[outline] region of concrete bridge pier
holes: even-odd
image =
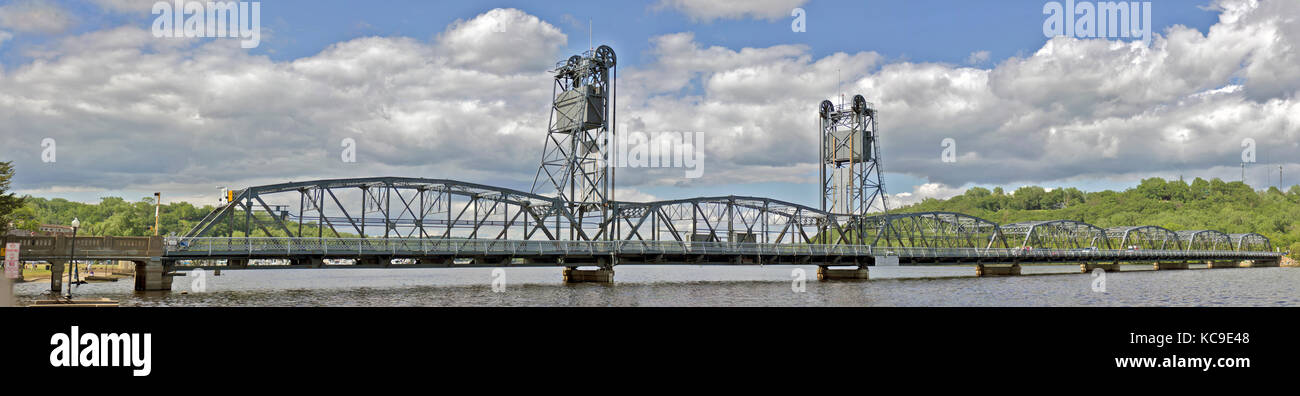
[[[1157,262],[1153,264],[1153,270],[1184,270],[1189,269],[1189,264],[1184,261],[1182,262]]]
[[[1246,262],[1230,261],[1206,261],[1207,267],[1211,269],[1232,268],[1241,268],[1241,264]]]
[[[170,272],[173,262],[163,260],[159,258],[153,258],[148,261],[135,261],[136,268],[135,273],[135,291],[170,291],[172,287],[172,283],[173,277]]]
[[[1016,276],[1021,275],[1021,267],[1019,263],[1013,263],[1009,265],[997,265],[977,264],[975,269],[976,271],[976,277],[1003,276]]]
[[[600,268],[592,270],[582,270],[575,266],[566,266],[562,271],[562,278],[564,283],[612,283],[614,276],[613,266],[609,264],[613,260],[602,257],[596,259],[596,265]]]
[[[1247,260],[1239,262],[1239,267],[1246,268],[1271,267],[1280,267],[1280,260]]]
[[[613,283],[614,269],[608,269],[581,270],[576,267],[565,267],[562,272],[563,280],[564,283]]]
[[[1121,271],[1121,266],[1119,262],[1107,263],[1094,263],[1091,262],[1087,263],[1081,264],[1081,273],[1089,273],[1096,269],[1100,268],[1104,271],[1111,272],[1116,272]]]
[[[62,292],[62,280],[64,276],[64,267],[68,262],[65,260],[52,259],[47,261],[50,263],[51,277],[50,291],[53,293],[58,294]]]
[[[855,268],[831,268],[826,265],[818,265],[817,277],[819,281],[842,280],[865,280],[869,279],[869,268],[865,266],[859,266]]]

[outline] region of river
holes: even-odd
[[[176,277],[171,292],[134,293],[132,279],[81,285],[74,292],[77,297],[117,299],[124,306],[1300,306],[1300,268],[1205,269],[1150,271],[1150,265],[1127,265],[1122,272],[1106,273],[1105,292],[1094,291],[1094,277],[1079,273],[1078,265],[1038,265],[1022,267],[1024,275],[1057,273],[1055,275],[973,278],[973,267],[872,267],[870,281],[817,282],[816,266],[637,266],[618,266],[614,284],[562,284],[559,268],[506,268],[502,291],[494,291],[492,268],[358,269],[280,269],[226,270],[219,277],[207,270],[202,291],[191,290],[197,277]],[[15,285],[15,293],[22,305],[47,296],[48,280]],[[795,269],[803,269],[806,278],[801,291],[796,291]]]

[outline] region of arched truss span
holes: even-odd
[[[516,239],[591,239],[581,226],[575,227],[566,234],[559,231],[580,223],[554,198],[503,188],[451,180],[396,177],[379,177],[295,182],[252,187],[238,191],[233,199],[209,214],[187,233],[186,237],[280,236],[305,238],[330,237],[385,237]]]
[[[1187,250],[1234,250],[1231,237],[1227,234],[1214,230],[1186,230],[1177,232],[1178,236],[1183,248]]]
[[[1037,249],[1083,249],[1087,248],[1104,249],[1113,249],[1105,229],[1083,222],[1071,220],[1051,220],[1049,221],[1037,221],[1021,222],[1001,225],[1001,230],[1015,247],[1029,247]]]
[[[1107,236],[1112,242],[1112,246],[1116,249],[1168,250],[1181,250],[1181,244],[1179,236],[1173,231],[1157,226],[1129,226],[1127,227],[1114,227],[1106,229]]]
[[[998,224],[978,217],[952,212],[918,212],[916,213],[894,213],[874,217],[883,219],[885,223],[871,245],[880,247],[972,248],[1009,248],[1007,241]]]
[[[621,240],[699,242],[780,243],[849,243],[849,236],[854,234],[850,227],[854,222],[854,216],[830,214],[807,206],[768,198],[740,196],[721,196],[647,202],[615,202],[614,227],[609,227]]]
[[[294,182],[252,187],[237,192],[233,200],[210,212],[185,237],[222,237],[269,236],[303,238],[451,238],[499,240],[595,240],[870,245],[880,247],[967,248],[1015,248],[1071,249],[1230,250],[1267,251],[1272,248],[1268,239],[1258,234],[1226,234],[1211,230],[1174,232],[1157,226],[1119,227],[1106,229],[1074,220],[1021,222],[1002,226],[978,217],[952,212],[895,213],[864,216],[830,213],[799,204],[767,198],[743,196],[721,196],[647,202],[609,201],[610,217],[577,216],[557,198],[510,189],[443,179],[383,177]]]
[[[1243,233],[1239,234],[1230,234],[1233,248],[1238,251],[1254,251],[1269,252],[1273,250],[1270,240],[1265,236],[1255,233]]]

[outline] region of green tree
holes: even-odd
[[[11,220],[13,223],[13,229],[17,229],[29,231],[39,231],[40,222],[37,219],[37,213],[31,206],[24,206],[15,210],[11,215]]]
[[[1011,201],[1011,208],[1021,210],[1038,210],[1043,209],[1043,205],[1046,195],[1045,188],[1036,186],[1026,186],[1017,189],[1013,194],[1013,198]]]
[[[987,189],[979,187],[973,187],[965,191],[964,195],[971,198],[983,198],[988,197],[992,195],[991,191]]]
[[[10,222],[14,220],[11,216],[17,210],[22,207],[24,203],[24,199],[9,191],[11,186],[11,181],[15,173],[11,160],[4,162],[0,162],[0,236],[8,231]]]
[[[1168,185],[1165,179],[1158,178],[1151,178],[1147,179],[1144,179],[1136,188],[1137,193],[1146,198],[1162,200],[1168,200],[1172,197],[1168,190]]]

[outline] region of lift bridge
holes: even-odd
[[[170,289],[171,274],[189,268],[490,267],[561,266],[566,282],[611,282],[615,265],[650,264],[817,265],[819,279],[866,279],[870,265],[975,265],[977,275],[1016,275],[1021,263],[1078,263],[1085,272],[1098,267],[1116,271],[1121,263],[1152,263],[1156,269],[1184,269],[1190,261],[1214,266],[1276,266],[1280,259],[1267,238],[1258,234],[1227,234],[1212,230],[1175,231],[1155,226],[1101,227],[1074,220],[1050,220],[1001,224],[961,213],[888,211],[881,169],[876,107],[857,94],[847,106],[824,101],[815,110],[821,143],[821,206],[816,208],[764,197],[722,196],[647,202],[614,200],[614,170],[606,149],[614,135],[615,55],[611,47],[604,46],[556,64],[554,97],[542,162],[530,192],[448,179],[385,177],[304,181],[250,187],[232,192],[228,199],[183,236],[154,239],[128,259],[137,260],[137,290]],[[65,260],[66,241],[25,241],[24,256]],[[125,243],[117,241],[75,241],[79,245]]]

